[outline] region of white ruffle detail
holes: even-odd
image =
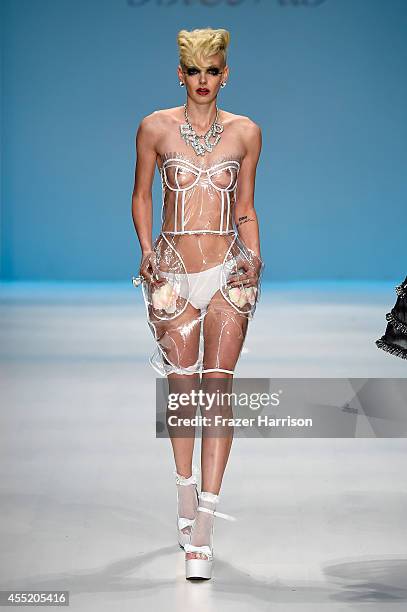
[[[196,465],[192,465],[192,475],[188,478],[178,474],[175,468],[174,472],[173,472],[176,478],[176,484],[188,486],[186,485],[197,484],[197,477],[199,473],[199,469]]]
[[[210,492],[202,491],[199,493],[199,497],[202,501],[206,501],[215,504],[219,502],[220,496],[212,493]]]

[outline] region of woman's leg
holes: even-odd
[[[202,490],[210,492],[218,495],[220,490],[223,476],[229,456],[233,438],[233,427],[217,426],[213,424],[202,427],[201,460],[202,482]],[[209,372],[203,374],[201,389],[206,393],[210,393],[214,398],[221,393],[230,393],[232,389],[233,375],[221,372]],[[220,416],[224,418],[231,418],[233,415],[231,405],[224,403],[221,405],[214,401],[207,413],[214,419],[215,416]],[[205,416],[205,406],[201,411]]]
[[[195,426],[181,426],[173,427],[168,426],[169,434],[173,450],[175,465],[178,474],[188,478],[192,473],[192,462],[195,438]],[[168,375],[169,389],[169,393],[189,393],[193,390],[199,391],[200,383],[199,374],[183,375],[176,373]],[[182,406],[176,410],[171,410],[167,407],[167,421],[170,416],[175,415],[179,417],[188,419],[193,418],[196,414],[197,406],[190,404]]]
[[[172,428],[168,425],[168,429],[173,451],[177,474],[188,479],[192,474],[192,462],[195,438],[195,427],[191,426],[185,426]],[[196,484],[187,484],[177,484],[178,516],[190,519],[195,519],[196,509],[198,504]],[[188,375],[174,374],[168,375],[169,393],[189,393],[193,390],[198,391],[200,386],[199,374]],[[185,405],[175,411],[170,411],[167,407],[167,423],[169,415],[175,412],[177,416],[184,418],[192,418],[195,416],[197,407],[191,404]],[[186,526],[180,530],[185,534],[190,534],[191,530],[191,526]]]
[[[150,319],[156,330],[156,337],[162,351],[164,361],[180,369],[189,367],[196,363],[199,355],[199,347],[201,324],[201,312],[188,303],[186,308],[179,316],[166,321],[154,320],[154,315]],[[177,474],[186,478],[192,476],[192,461],[195,438],[195,426],[174,427],[167,426],[172,446]],[[178,516],[193,519],[195,516],[197,504],[195,485],[177,484],[178,496]],[[167,375],[170,393],[189,393],[193,390],[198,391],[200,386],[199,373],[193,374],[183,374],[174,372]],[[170,414],[182,418],[191,418],[195,416],[197,407],[191,404],[179,406],[176,410],[171,410],[167,405],[167,424]],[[182,533],[189,533],[192,527],[185,527]]]
[[[201,325],[201,311],[188,303],[185,309],[178,317],[165,321],[155,321],[151,319],[156,328],[157,341],[160,345],[165,361],[179,369],[188,368],[194,365],[198,359]],[[191,475],[195,433],[195,427],[167,427],[173,448],[176,469],[179,474],[186,477]],[[189,393],[193,390],[199,391],[199,373],[191,374],[174,373],[167,375],[170,393]],[[196,412],[196,406],[189,404],[180,406],[175,410],[167,409],[167,419],[171,415],[187,418],[192,418]]]
[[[234,371],[241,352],[247,331],[248,321],[246,316],[237,312],[224,298],[218,290],[209,304],[204,320],[203,334],[204,338],[204,369],[220,370],[203,373],[202,385],[208,392],[231,393],[233,381],[233,374],[220,371],[227,370]],[[203,430],[201,453],[202,471],[202,490],[218,494],[220,490],[223,476],[228,459],[233,438],[233,428],[213,427]],[[234,415],[230,405],[223,404],[216,407],[216,413],[226,418],[230,418]]]
[[[233,375],[220,370],[234,370],[242,348],[247,331],[248,321],[247,317],[237,312],[223,297],[219,290],[210,301],[204,320],[204,370],[216,370],[203,373],[201,388],[204,392],[212,394],[212,398],[221,398],[220,393],[232,393]],[[201,462],[202,480],[202,491],[219,494],[233,439],[233,427],[217,426],[213,424],[213,419],[217,414],[226,419],[234,416],[230,402],[214,401],[210,410],[206,411],[212,418],[212,425],[202,428]],[[192,535],[191,543],[196,546],[210,545],[210,535],[214,516],[205,512],[198,512]],[[200,505],[211,510],[216,510],[216,503],[208,500],[201,500]],[[191,552],[187,554],[187,559],[200,558],[201,553]],[[205,406],[201,412],[205,416]]]

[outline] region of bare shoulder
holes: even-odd
[[[162,109],[153,111],[151,114],[147,115],[142,119],[141,124],[145,125],[151,128],[158,127],[166,127],[173,122],[179,121],[179,114],[183,111],[183,107],[172,107],[174,108]]]
[[[179,120],[178,116],[182,107],[175,107],[173,108],[156,110],[142,118],[139,125],[138,130],[150,136],[156,136],[157,138]]]
[[[243,132],[249,130],[252,135],[256,133],[261,134],[261,127],[257,124],[250,118],[248,116],[235,114],[224,111],[225,120],[228,121],[235,126],[238,130]]]
[[[261,148],[262,140],[262,134],[260,126],[248,116],[224,112],[225,122],[229,122],[233,127],[242,143],[244,148],[247,152],[251,150],[258,150]]]
[[[246,116],[240,116],[238,126],[240,133],[244,139],[245,143],[250,143],[254,141],[260,142],[262,135],[260,126],[254,121],[250,118]]]
[[[145,133],[150,135],[156,133],[154,132],[159,132],[162,127],[163,119],[162,114],[161,116],[162,111],[153,111],[153,112],[143,117],[140,122],[138,127],[138,131]]]

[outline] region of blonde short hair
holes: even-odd
[[[230,33],[224,29],[215,29],[208,27],[201,29],[197,29],[190,31],[184,30],[178,31],[177,40],[179,51],[180,64],[183,69],[189,66],[194,65],[201,69],[204,67],[203,60],[212,55],[219,53],[223,56],[223,65],[226,65],[227,59],[227,50],[230,40]]]

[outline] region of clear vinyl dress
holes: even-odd
[[[170,152],[161,155],[160,173],[162,188],[161,232],[154,241],[153,248],[158,279],[153,282],[143,280],[142,287],[148,322],[156,343],[156,348],[149,362],[160,375],[201,373],[213,371],[233,373],[243,345],[249,320],[253,317],[260,294],[260,279],[264,264],[241,240],[233,222],[233,208],[235,203],[241,159],[235,155],[217,155],[207,165],[206,156],[197,157],[192,149],[190,153]],[[229,287],[227,283],[230,274],[245,274],[251,268],[257,270],[257,285]]]

